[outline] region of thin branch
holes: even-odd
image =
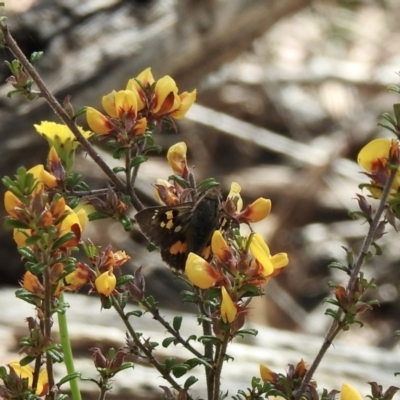
[[[368,232],[365,238],[360,251],[352,269],[349,281],[347,285],[347,291],[348,293],[351,289],[360,272],[362,266],[368,254],[370,247],[374,240],[376,231],[386,206],[387,199],[392,185],[397,174],[397,170],[392,170],[391,174],[384,187],[378,207],[371,222]],[[338,333],[342,330],[341,319],[343,313],[343,309],[338,309],[337,316],[332,323],[326,335],[322,346],[312,364],[308,370],[298,391],[295,397],[295,400],[299,400],[313,376],[321,361]]]
[[[40,76],[21,50],[9,31],[8,26],[4,22],[0,21],[0,29],[4,36],[4,43],[7,47],[23,66],[29,75],[35,83],[41,92],[41,96],[45,99],[51,108],[67,126],[75,136],[78,141],[95,162],[103,171],[110,180],[114,183],[118,190],[125,192],[126,188],[124,184],[98,154],[89,142],[81,133],[77,127],[57,100],[51,93]]]

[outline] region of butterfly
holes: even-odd
[[[193,201],[183,203],[171,206],[162,206],[150,207],[140,211],[135,216],[136,221],[141,231],[147,238],[152,243],[160,249],[161,256],[163,260],[168,266],[174,270],[183,272],[185,269],[186,260],[189,253],[192,252],[208,260],[211,255],[210,243],[213,233],[218,229],[228,230],[239,226],[238,222],[221,208],[221,196],[219,190],[211,189],[206,192],[201,194]]]

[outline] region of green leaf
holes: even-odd
[[[103,212],[96,211],[91,213],[88,216],[88,220],[91,221],[102,219],[108,218],[109,216],[108,214]]]
[[[333,317],[335,320],[339,320],[339,316],[337,312],[331,309],[327,309],[325,312],[325,316],[326,315]]]
[[[189,366],[183,363],[179,364],[177,364],[172,367],[172,374],[177,378],[178,378],[186,374],[186,373],[189,369]]]
[[[338,262],[333,262],[328,265],[328,268],[334,269],[338,269],[343,271],[347,273],[345,274],[350,274],[350,272],[349,268]]]
[[[245,335],[257,336],[258,335],[258,331],[255,329],[243,329],[245,330],[241,330],[237,331],[236,335],[239,335],[243,337]]]
[[[117,370],[113,372],[114,375],[119,372],[126,369],[132,369],[130,368],[134,369],[135,366],[133,362],[126,362],[122,364]]]
[[[46,352],[51,358],[54,362],[59,362],[59,363],[63,362],[63,356],[62,352],[61,352],[54,348],[50,349],[49,348]]]
[[[116,174],[118,174],[120,172],[124,172],[124,173],[126,172],[126,168],[125,168],[121,166],[116,166],[118,167],[115,167],[111,170]]]
[[[194,384],[199,380],[195,377],[193,376],[191,376],[185,381],[184,386],[185,389],[188,389]]]
[[[72,232],[67,232],[67,233],[55,241],[52,246],[52,250],[55,250],[61,247],[70,241],[76,238],[75,234]]]
[[[31,363],[32,362],[37,358],[33,356],[26,356],[22,358],[19,362],[21,366],[25,366]]]
[[[125,148],[117,148],[113,153],[112,155],[114,159],[119,159],[125,154],[126,150]]]
[[[174,357],[167,357],[165,360],[164,364],[167,371],[170,371],[175,364],[176,362],[176,358]]]
[[[131,231],[133,227],[133,223],[131,219],[126,215],[121,215],[118,219],[119,221],[122,225],[125,231],[127,232]]]
[[[147,152],[156,151],[157,153],[161,153],[162,149],[162,147],[158,145],[151,145],[153,146],[146,147],[146,149],[144,151],[145,154],[149,153]]]
[[[130,165],[131,168],[135,167],[147,161],[148,159],[148,157],[141,155],[137,155],[139,156],[136,156],[131,160]]]
[[[192,340],[196,340],[195,341],[197,340],[197,336],[195,335],[191,335],[187,338],[186,342],[189,343],[191,339]]]
[[[33,274],[37,276],[39,276],[47,267],[47,265],[43,263],[36,263],[31,265],[30,266],[29,271]]]
[[[17,229],[29,229],[29,225],[18,220],[17,219],[7,218],[5,221],[5,226],[10,228]]]
[[[18,247],[18,251],[21,256],[27,260],[33,263],[37,263],[36,257],[34,252],[33,251],[30,247],[25,247]]]
[[[182,321],[182,316],[176,316],[175,318],[174,316],[173,323],[173,327],[178,333],[181,327]]]
[[[222,342],[217,337],[210,335],[202,335],[204,336],[200,336],[197,340],[202,343],[208,343],[219,344]]]
[[[117,285],[122,285],[129,282],[133,282],[134,281],[134,277],[133,275],[125,274],[127,275],[123,275],[117,279]]]
[[[16,297],[30,304],[37,306],[41,300],[38,296],[21,288],[22,289],[17,289],[15,293]]]
[[[65,376],[57,383],[57,387],[59,387],[65,383],[66,383],[72,380],[77,378],[81,378],[81,373],[77,372],[74,372]]]
[[[125,315],[128,317],[132,315],[133,316],[140,318],[144,313],[144,312],[140,310],[137,310],[129,312]]]
[[[390,131],[396,135],[397,135],[397,131],[389,126],[385,124],[379,123],[377,125],[382,127]]]
[[[174,337],[168,337],[163,340],[162,345],[164,348],[168,348],[170,344],[174,342],[177,339]]]

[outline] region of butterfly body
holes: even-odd
[[[187,257],[190,251],[206,258],[210,257],[210,244],[212,236],[215,230],[219,228],[222,214],[220,196],[219,192],[215,190],[210,190],[192,202],[187,202],[172,206],[167,206],[149,207],[137,213],[135,218],[141,231],[147,238],[151,242],[160,249],[162,259],[174,270],[184,271]]]

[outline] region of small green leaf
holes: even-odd
[[[124,167],[118,166],[116,167],[115,167],[112,169],[115,174],[118,174],[120,172],[124,172],[125,174],[126,170]]]
[[[29,364],[35,360],[35,357],[33,356],[26,356],[22,358],[19,362],[21,366],[25,366]]]
[[[17,219],[7,218],[5,221],[6,228],[7,227],[15,229],[29,229],[29,225],[18,220]]]
[[[258,335],[258,331],[255,329],[243,329],[245,330],[240,330],[235,334],[243,336],[246,335],[256,336]]]
[[[176,358],[172,357],[168,357],[167,359],[166,357],[164,364],[167,371],[170,371],[175,364],[176,362]]]
[[[165,349],[166,348],[177,339],[174,337],[168,337],[163,340],[162,345]]]
[[[33,251],[30,247],[25,247],[18,247],[18,251],[21,256],[27,260],[33,263],[37,263],[36,257],[34,252]]]
[[[65,376],[57,383],[57,387],[59,387],[65,383],[66,383],[72,380],[77,378],[81,378],[81,373],[77,372],[74,372]]]
[[[128,317],[131,316],[131,315],[136,317],[140,317],[144,314],[143,311],[137,310],[129,312],[125,315]]]
[[[177,364],[172,367],[172,374],[177,378],[178,378],[184,375],[189,369],[188,365],[181,363],[182,364]]]
[[[148,157],[142,155],[138,155],[131,160],[130,165],[131,168],[135,167],[147,161],[148,159]]]
[[[53,348],[54,349],[48,349],[46,352],[51,358],[53,361],[61,363],[62,361],[63,363],[63,354],[59,351],[58,350]]]
[[[191,335],[187,338],[186,342],[188,343],[192,340],[196,340],[195,341],[197,340],[197,336],[195,335]]]
[[[134,280],[134,276],[132,275],[127,274],[122,276],[117,279],[117,285],[122,285],[129,282],[133,282]]]
[[[173,323],[173,327],[178,333],[181,327],[182,321],[182,316],[176,316],[175,318],[174,316]]]
[[[89,214],[88,217],[89,221],[92,221],[96,220],[108,218],[110,216],[106,213],[97,211]]]
[[[126,149],[124,148],[117,148],[113,153],[113,155],[112,153],[114,159],[119,159],[123,156],[126,151]]]
[[[39,276],[47,267],[47,265],[43,263],[38,263],[30,265],[29,271],[33,274],[37,276]]]
[[[61,247],[67,243],[71,240],[75,239],[76,235],[72,232],[67,232],[67,233],[54,242],[52,246],[52,250],[55,250]]]
[[[125,231],[128,232],[132,230],[133,226],[132,220],[126,215],[121,215],[118,219],[119,221],[122,225]]]
[[[185,381],[184,386],[185,389],[189,389],[192,385],[196,383],[199,380],[196,378],[197,377],[191,376]]]
[[[145,154],[149,153],[147,152],[156,151],[157,153],[161,153],[162,149],[162,147],[158,145],[151,145],[153,146],[146,147],[146,149],[144,151]]]

